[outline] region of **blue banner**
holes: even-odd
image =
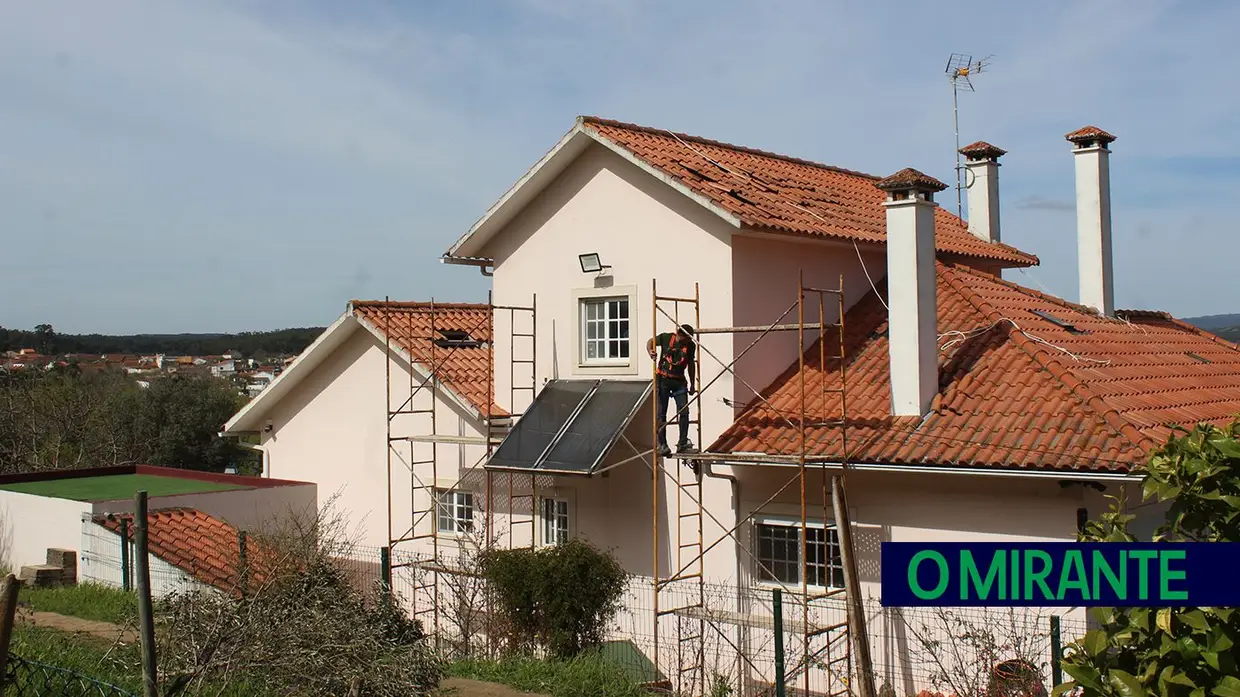
[[[1094,606],[1145,607],[1240,607],[1240,543],[941,543],[883,542],[881,550],[881,590],[883,606],[1003,606],[1090,607]]]

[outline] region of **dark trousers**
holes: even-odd
[[[669,401],[674,401],[677,411],[679,434],[679,445],[688,442],[689,416],[687,405],[688,399],[687,383],[685,381],[659,377],[656,381],[658,424],[658,441],[660,446],[667,446],[666,434],[667,416]]]

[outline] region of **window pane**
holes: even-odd
[[[586,304],[586,315],[587,319],[597,319],[600,315],[600,307],[598,303],[590,302]]]
[[[626,319],[629,317],[629,313],[628,300],[620,300],[617,304],[617,312],[616,317]]]
[[[617,357],[622,358],[629,358],[629,343],[627,340],[620,342],[619,347],[619,352]]]
[[[758,551],[757,557],[759,562],[758,575],[760,579],[788,583],[797,583],[799,579],[799,528],[788,526],[759,524],[757,527]]]
[[[592,359],[598,358],[598,352],[599,344],[593,341],[587,342],[587,358]]]
[[[595,339],[600,338],[598,335],[601,325],[593,322],[587,323],[587,339]]]

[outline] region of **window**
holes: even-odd
[[[628,298],[590,298],[581,301],[582,362],[628,362],[630,354],[629,325],[630,319]]]
[[[801,527],[799,522],[766,520],[755,524],[757,578],[762,581],[801,585]],[[838,533],[833,525],[825,527],[816,523],[810,523],[806,530],[807,573],[809,585],[821,587],[842,588],[844,583],[842,561]]]
[[[542,541],[544,545],[554,545],[569,541],[569,503],[564,500],[545,498],[542,501],[542,524],[543,528]]]
[[[470,533],[473,529],[473,493],[450,490],[437,490],[436,494],[438,501],[437,527],[439,532],[456,533]]]

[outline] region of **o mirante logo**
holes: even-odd
[[[1036,606],[1048,607],[1122,606],[1240,606],[1240,585],[1225,581],[1240,576],[1240,543],[1018,543],[934,543],[888,542],[882,544],[882,599],[885,606]]]

